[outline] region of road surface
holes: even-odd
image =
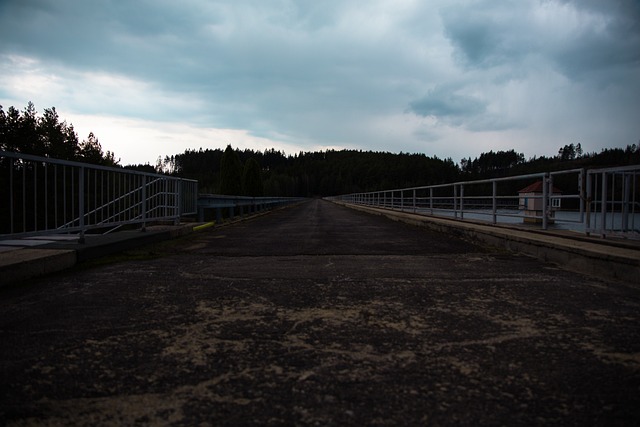
[[[344,208],[318,199],[229,226],[214,228],[106,260],[0,292],[0,424],[130,425],[135,424],[203,425],[635,425],[640,422],[640,291],[628,285],[581,276],[538,261]]]

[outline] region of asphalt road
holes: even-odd
[[[215,228],[43,279],[24,286],[0,290],[0,424],[29,425],[399,425],[636,425],[640,424],[640,291],[621,283],[604,281],[570,273],[528,257],[518,256],[316,200],[230,226]]]

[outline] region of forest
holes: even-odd
[[[104,152],[96,136],[90,133],[87,138],[80,142],[72,124],[61,121],[54,107],[46,109],[40,117],[30,102],[22,112],[10,106],[6,113],[0,105],[0,150],[30,154],[67,160],[73,160],[108,166],[129,168],[199,180],[200,193],[241,194],[255,196],[298,196],[309,197],[334,195],[358,192],[431,185],[461,181],[519,175],[544,171],[617,166],[640,164],[640,147],[634,143],[623,148],[607,148],[598,153],[585,153],[579,143],[565,145],[559,148],[557,155],[526,158],[524,154],[512,150],[483,153],[475,158],[463,158],[458,164],[450,158],[443,159],[420,153],[397,153],[354,150],[332,150],[289,154],[273,149],[262,151],[232,149],[231,145],[223,149],[196,149],[158,159],[155,165],[120,165],[113,152]]]

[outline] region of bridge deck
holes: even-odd
[[[518,256],[463,240],[317,200],[227,227],[213,228],[180,239],[128,253],[130,260],[108,262],[38,280],[28,286],[0,289],[0,423],[24,421],[36,424],[112,424],[159,423],[233,425],[297,424],[302,425],[442,424],[575,425],[636,424],[640,419],[640,290],[633,286],[569,272],[529,257]]]

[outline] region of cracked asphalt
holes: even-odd
[[[213,228],[15,287],[0,290],[0,424],[7,425],[416,425],[638,425],[640,421],[640,290],[628,284],[582,276],[539,261],[352,210],[319,200],[315,200],[225,227]]]

